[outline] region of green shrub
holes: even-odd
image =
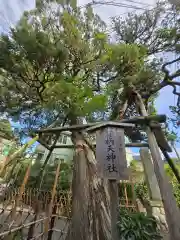
[[[121,198],[125,198],[125,189],[126,187],[126,192],[129,199],[132,199],[133,197],[133,191],[132,184],[127,182],[127,183],[120,182],[119,185],[118,192],[119,190],[119,196],[121,196]]]
[[[157,223],[154,217],[145,215],[144,213],[131,213],[126,210],[121,210],[119,216],[119,220],[117,224],[118,225],[119,235],[119,239],[124,240],[157,240],[162,239],[162,238],[158,230]]]
[[[144,200],[149,200],[149,197],[147,185],[146,183],[136,183],[135,186],[136,197],[140,199],[143,204]],[[171,180],[171,183],[173,188],[173,192],[177,203],[180,208],[180,185],[174,176]]]
[[[135,185],[135,189],[136,197],[138,198],[143,202],[144,200],[148,200],[149,199],[149,195],[147,186],[148,185],[144,182],[140,183],[136,183]]]
[[[176,179],[174,177],[171,181],[173,188],[173,192],[177,203],[180,208],[180,185]]]

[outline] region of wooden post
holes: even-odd
[[[114,180],[127,180],[128,178],[127,164],[126,157],[125,147],[124,130],[116,127],[108,127],[100,130],[97,135],[96,140],[97,144],[96,145],[96,154],[98,162],[98,174],[103,178]]]
[[[180,238],[180,223],[179,225],[180,219],[180,211],[178,207],[172,191],[172,187],[167,178],[164,170],[163,163],[156,139],[153,132],[151,130],[147,125],[146,130],[149,146],[151,153],[154,165],[154,170],[158,182],[161,195],[164,206],[165,213],[166,215],[166,219],[168,226],[171,240],[179,240]],[[138,93],[137,96],[137,104],[140,109],[140,111],[143,116],[147,116],[147,112],[145,108],[145,106],[140,95]]]
[[[147,183],[150,196],[150,199],[155,200],[162,201],[162,200],[158,184],[157,179],[155,174],[154,169],[153,163],[149,152],[148,149],[149,148],[142,148],[141,150],[140,148],[140,152],[141,160],[143,165],[145,176],[145,178]]]
[[[29,164],[27,169],[22,183],[20,188],[20,192],[18,193],[16,194],[18,194],[15,198],[15,203],[13,209],[12,207],[11,217],[12,221],[10,226],[14,226],[13,225],[16,220],[16,224],[19,225],[19,222],[17,222],[16,217],[17,211],[16,213],[17,207],[18,207],[21,200],[22,200],[22,196],[24,192],[25,188],[25,186],[29,178],[32,162],[31,160],[30,164]],[[5,239],[9,240],[14,239],[15,234],[10,234],[10,235],[5,237]],[[21,213],[21,218],[22,216],[22,211]]]
[[[119,208],[118,194],[117,181],[115,180],[109,180],[109,189],[110,201],[110,205],[111,221],[111,228],[112,240],[119,240],[117,225],[118,219],[118,206]]]
[[[51,240],[53,235],[53,228],[55,224],[56,216],[52,216],[51,218],[49,231],[48,234],[47,240]],[[57,208],[57,204],[53,206],[52,215],[56,215]]]
[[[19,194],[18,195],[15,200],[15,205],[12,210],[12,219],[14,219],[16,214],[16,210],[19,205],[19,203],[22,199],[22,196],[24,192],[25,188],[25,186],[29,178],[31,166],[32,162],[29,163],[31,164],[29,164],[24,177],[23,181],[21,185]]]
[[[38,181],[36,181],[35,186],[36,187],[38,187],[38,191],[36,192],[35,193],[35,200],[34,207],[35,209],[34,208],[35,213],[33,221],[36,222],[37,218],[38,218],[39,208],[39,196],[42,184],[43,181],[45,168],[47,164],[49,159],[50,159],[53,149],[52,147],[49,151],[49,152],[44,163],[39,175]],[[31,225],[30,226],[28,233],[27,240],[31,240],[29,239],[33,238],[35,226],[36,223],[35,223]]]
[[[119,210],[118,212],[119,204],[118,193],[117,180],[123,180],[128,179],[127,168],[127,163],[126,158],[125,147],[124,130],[116,127],[107,127],[98,131],[96,139],[97,144],[96,145],[96,155],[98,163],[98,172],[102,178],[105,178],[109,180],[110,207],[111,213],[111,230],[112,240],[119,240],[117,225],[118,219]]]
[[[24,153],[27,148],[30,147],[38,140],[38,136],[35,137],[25,144],[15,152],[11,155],[6,158],[3,162],[2,166],[0,170],[0,177],[5,167],[9,164],[15,159],[19,156],[23,155],[21,154]]]
[[[47,215],[48,218],[47,219],[45,222],[44,231],[46,236],[47,232],[48,234],[50,219],[51,219],[53,207],[55,195],[56,194],[56,190],[58,182],[60,170],[61,161],[59,161],[56,171],[55,179],[54,182],[51,196],[51,200],[49,204]]]

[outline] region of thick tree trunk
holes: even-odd
[[[80,134],[75,134],[73,139],[76,149],[74,160],[74,169],[72,187],[72,218],[66,240],[102,240],[100,239],[107,240],[111,239],[110,228],[109,198],[105,185],[102,179],[99,179],[97,175],[97,164],[94,153],[89,147]]]

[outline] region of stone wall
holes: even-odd
[[[162,231],[168,231],[168,228],[166,220],[165,213],[162,201],[149,201],[147,200],[142,203],[141,202],[138,198],[137,201],[137,206],[139,211],[142,212],[146,213],[153,216],[157,219],[157,221],[159,224],[159,229]]]
[[[168,239],[168,228],[166,220],[165,213],[163,205],[160,191],[156,176],[154,171],[154,167],[152,159],[150,154],[147,148],[142,148],[140,151],[141,159],[143,164],[146,182],[148,187],[149,196],[151,200],[147,200],[143,202],[143,204],[146,210],[147,214],[149,214],[153,216],[157,219],[158,225],[163,237],[163,239]]]
[[[165,213],[163,205],[164,204],[160,201],[150,201],[150,206],[152,215],[156,218],[159,224],[159,226],[160,230],[164,232],[165,230],[165,232],[168,231],[168,228],[166,220]]]
[[[155,217],[158,223],[158,226],[160,231],[163,238],[163,240],[169,240],[168,228],[165,216],[165,213],[162,201],[149,201],[147,200],[142,203],[139,198],[138,200],[137,198],[137,206],[139,211],[142,212],[146,213]]]

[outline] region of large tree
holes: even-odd
[[[134,101],[134,93],[139,93],[145,100],[146,105],[160,88],[162,83],[159,62],[149,60],[150,48],[143,43],[122,41],[115,43],[110,42],[105,23],[98,16],[94,14],[91,7],[83,9],[77,6],[75,2],[65,2],[64,4],[59,1],[54,2],[38,1],[35,9],[29,12],[25,12],[21,20],[15,28],[10,30],[10,34],[1,36],[0,47],[1,54],[0,63],[1,76],[0,83],[1,88],[0,101],[0,111],[6,113],[10,117],[23,123],[28,129],[46,126],[54,122],[73,124],[77,124],[85,118],[102,117],[104,111],[113,118],[122,118],[127,105],[126,117],[137,113]],[[72,219],[67,239],[110,239],[109,200],[105,183],[98,177],[95,154],[84,139],[83,134],[73,132],[72,137],[76,150],[74,161],[74,171],[72,191],[73,192]],[[122,23],[128,27],[132,24]]]

